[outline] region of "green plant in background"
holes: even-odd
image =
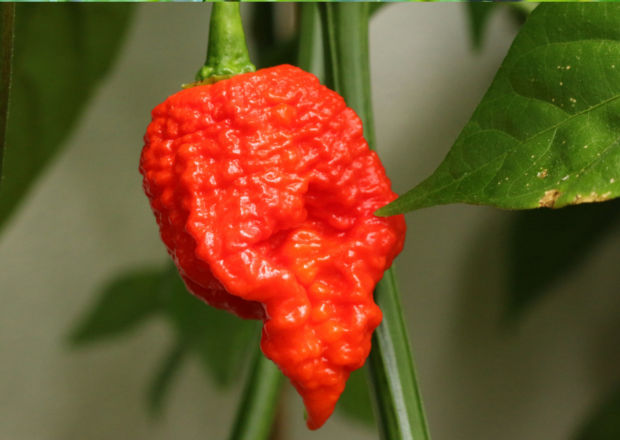
[[[47,5],[16,5],[11,90],[13,96],[9,108],[6,135],[6,150],[0,188],[0,229],[5,223],[32,183],[61,147],[96,85],[108,71],[120,46],[134,10],[130,5],[120,8],[114,5],[91,5],[81,8],[73,5],[51,8]],[[12,14],[4,13],[3,31],[13,27]],[[2,89],[7,91],[9,83],[5,82]],[[12,5],[2,5],[6,12]],[[46,35],[40,39],[35,35]],[[59,27],[65,31],[58,32]]]
[[[581,205],[557,210],[542,209],[515,213],[511,239],[510,286],[506,315],[515,321],[542,296],[548,286],[580,262],[619,218],[619,201],[582,204],[614,199],[620,192],[620,5],[545,4],[535,9],[519,33],[489,89],[442,164],[430,177],[377,214],[384,215],[448,203],[471,203],[511,209],[554,208],[574,204]],[[8,126],[0,141],[3,173],[0,183],[0,228],[38,174],[60,148],[91,90],[111,65],[131,17],[130,5],[66,5],[60,9],[42,5],[18,5],[14,15],[11,5],[2,5],[2,91],[0,95],[0,126]],[[127,333],[153,317],[164,316],[176,337],[160,365],[155,370],[148,389],[149,408],[157,415],[181,363],[194,356],[217,383],[225,387],[241,374],[259,337],[257,326],[203,305],[187,292],[173,267],[132,269],[111,281],[100,293],[97,301],[71,333],[71,341],[79,347]],[[368,18],[377,7],[364,4],[299,4],[296,35],[281,41],[273,31],[273,4],[253,5],[253,22],[249,28],[257,31],[257,67],[289,62],[316,73],[327,85],[342,94],[364,121],[365,136],[372,147],[374,140],[368,57]],[[370,389],[359,370],[351,378],[337,409],[358,420],[371,421],[371,401],[382,439],[429,439],[393,273],[389,270],[377,289],[377,298],[386,318],[373,337],[373,350],[369,359]],[[256,352],[231,439],[267,439],[276,409],[280,374]],[[605,399],[576,436],[580,439],[617,439],[620,426],[617,391]],[[486,17],[501,5],[470,5],[473,42],[480,46]],[[69,45],[71,33],[57,34],[44,45],[31,37],[36,29],[60,26],[81,31],[80,45]],[[56,48],[60,63],[50,58],[50,45]],[[41,77],[41,66],[56,69]],[[526,12],[517,8],[516,14],[522,18]],[[6,113],[10,85],[12,97]]]

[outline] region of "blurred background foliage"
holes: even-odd
[[[60,152],[94,91],[113,65],[133,24],[135,7],[131,5],[100,4],[96,5],[70,4],[61,8],[43,4],[19,4],[16,8],[13,78],[0,195],[0,228],[5,227],[36,180]],[[187,293],[172,264],[122,268],[99,288],[95,288],[91,305],[81,311],[68,336],[72,347],[80,348],[111,340],[118,344],[152,320],[166,321],[171,336],[158,363],[151,366],[152,374],[143,383],[148,408],[153,416],[160,416],[184,362],[197,362],[208,378],[224,390],[236,385],[244,374],[252,348],[258,341],[260,327],[209,307],[203,307],[200,301]],[[616,201],[600,204],[590,204],[558,210],[542,210],[504,213],[508,231],[501,236],[507,250],[501,263],[505,270],[502,304],[504,311],[494,331],[502,332],[501,328],[515,328],[554,291],[553,285],[562,282],[588,261],[606,239],[618,234],[620,204]],[[295,64],[301,55],[299,25],[295,20],[295,8],[263,2],[246,8],[248,36],[256,65],[260,67],[283,63]],[[620,392],[614,391],[600,397],[600,403],[575,424],[575,439],[613,440],[620,438]],[[519,28],[531,8],[497,3],[472,3],[458,6],[466,11],[462,18],[469,25],[471,50],[484,51],[486,30],[495,13],[511,17],[501,23]],[[361,369],[353,374],[338,406],[339,413],[370,430],[374,423],[364,373]],[[378,4],[373,12],[388,10],[396,6]],[[194,72],[190,71],[178,83],[185,82]],[[620,274],[616,273],[616,292],[620,284]],[[414,349],[419,360],[425,354]],[[143,74],[157,76],[157,71]],[[413,232],[409,240],[416,240]]]

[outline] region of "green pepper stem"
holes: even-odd
[[[240,5],[236,2],[213,2],[209,30],[209,37],[206,61],[204,65],[198,72],[196,76],[196,81],[209,83],[234,76],[238,74],[256,71],[255,67],[250,60],[240,13]]]
[[[396,280],[393,269],[389,268],[375,289],[375,298],[383,313],[383,321],[373,335],[371,352],[367,362],[374,406],[381,437],[386,440],[426,440],[430,439],[419,388]],[[327,85],[341,94],[349,106],[354,109],[363,121],[364,136],[373,150],[375,141],[370,82],[368,44],[368,28],[369,10],[368,3],[324,3],[319,5],[323,24]]]

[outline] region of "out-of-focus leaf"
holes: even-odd
[[[15,3],[2,3],[0,6],[0,100],[0,187],[2,183],[3,156],[5,144],[5,139],[7,123],[8,107],[11,78],[11,70],[13,58],[14,13],[15,7]]]
[[[257,68],[262,68],[282,64],[294,64],[296,55],[297,43],[296,45],[297,35],[281,36],[276,33],[276,9],[283,6],[272,3],[264,3],[260,2],[252,4],[252,17],[250,29],[255,47],[251,57]]]
[[[510,14],[514,22],[518,27],[522,26],[531,13],[538,4],[536,3],[528,3],[520,1],[504,3],[500,3],[489,1],[472,1],[464,3],[468,15],[473,49],[478,50],[482,48],[484,38],[490,17],[500,4],[505,7],[509,7]]]
[[[496,8],[497,3],[493,2],[483,2],[471,1],[464,4],[467,9],[473,48],[475,49],[481,49],[483,38],[486,30],[487,24],[491,14]]]
[[[252,14],[249,29],[254,43],[256,47],[256,52],[252,57],[254,63],[260,68],[267,67],[267,59],[272,57],[266,54],[277,44],[275,20],[275,9],[278,5],[271,3],[260,3],[253,3],[251,7]]]
[[[573,268],[586,259],[589,253],[611,228],[618,225],[620,220],[620,199],[604,203],[569,207],[559,210],[536,210],[516,213],[511,232],[509,255],[509,297],[507,315],[512,318],[518,317],[524,310],[546,292],[548,287],[555,281],[569,273]]]
[[[615,440],[620,439],[620,388],[618,388],[606,401],[591,414],[589,419],[580,430],[574,440]]]
[[[97,301],[84,318],[71,333],[70,338],[72,343],[80,345],[97,341],[124,333],[134,328],[162,307],[159,295],[159,284],[161,280],[161,270],[148,269],[129,272],[112,281],[108,286],[104,288]]]
[[[513,16],[517,19],[518,23],[522,24],[528,18],[531,13],[540,3],[534,2],[517,1],[513,2],[508,2],[505,4],[511,8],[509,9],[517,14]]]
[[[528,3],[521,1],[503,3],[499,3],[491,1],[481,1],[477,0],[464,3],[468,15],[473,48],[477,50],[481,49],[488,24],[490,18],[497,9],[495,6],[501,5],[509,8],[510,15],[517,26],[521,27],[538,4],[536,3]]]
[[[168,272],[165,283],[165,288],[169,294],[167,309],[167,313],[178,333],[178,337],[189,350],[197,354],[207,369],[213,376],[218,384],[228,385],[238,378],[249,352],[250,344],[258,342],[257,328],[254,322],[241,319],[228,313],[209,306],[187,291],[175,268],[172,267]]]
[[[371,17],[377,12],[385,6],[387,6],[389,3],[381,1],[372,1],[370,2],[369,3],[369,10],[368,12],[370,17]]]
[[[511,209],[524,209],[542,207],[561,207],[566,205],[608,200],[620,194],[620,4],[603,3],[588,4],[546,3],[536,8],[520,31],[491,86],[445,159],[432,175],[406,194],[378,211],[378,215],[390,215],[430,206],[451,203],[482,204]]]
[[[538,3],[528,3],[520,1],[516,2],[512,2],[502,3],[509,8],[509,14],[513,23],[519,28],[525,23],[531,13],[538,5]]]
[[[173,346],[162,361],[158,368],[149,385],[147,392],[147,398],[149,410],[152,416],[156,416],[160,415],[174,379],[180,368],[186,352],[184,345],[176,341]]]
[[[374,426],[375,421],[371,403],[367,380],[365,374],[365,368],[356,370],[351,374],[348,380],[344,391],[340,397],[336,408],[344,415],[369,426]]]
[[[4,161],[4,177],[0,192],[0,227],[4,224],[11,213],[46,164],[59,149],[97,84],[109,69],[120,46],[129,23],[133,7],[125,4],[66,4],[62,6],[42,3],[21,4],[16,5],[14,55],[11,96]]]

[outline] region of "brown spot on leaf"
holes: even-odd
[[[547,176],[548,172],[548,170],[546,169],[542,169],[544,170],[539,171],[536,176],[541,179],[543,179]]]
[[[611,191],[600,195],[595,192],[591,192],[589,195],[583,196],[581,194],[577,194],[574,199],[572,204],[577,204],[597,202],[602,202],[608,200],[611,195]]]
[[[542,207],[553,208],[554,205],[556,201],[560,194],[560,191],[556,189],[552,189],[546,191],[543,196],[539,201],[539,206]]]

